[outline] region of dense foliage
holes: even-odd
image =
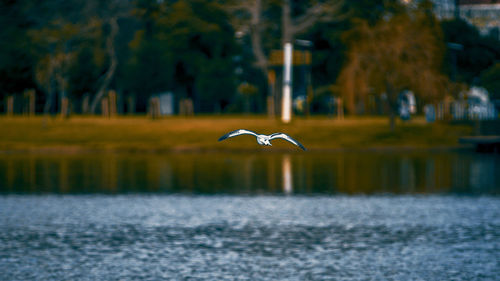
[[[272,50],[281,48],[282,36],[311,41],[313,53],[311,79],[315,94],[310,102],[320,105],[312,108],[319,112],[325,109],[321,106],[330,95],[345,96],[347,100],[353,100],[366,91],[382,93],[390,86],[396,93],[404,88],[411,88],[418,94],[449,90],[447,79],[463,84],[480,84],[486,87],[494,97],[499,98],[499,78],[500,44],[497,39],[479,34],[476,28],[460,20],[437,22],[430,11],[429,2],[421,1],[424,5],[408,7],[396,0],[384,1],[302,1],[166,0],[162,1],[140,0],[52,0],[37,2],[26,0],[0,0],[0,111],[5,111],[5,97],[9,95],[22,96],[25,89],[37,89],[37,111],[43,111],[45,101],[68,97],[74,104],[74,111],[78,112],[84,98],[99,111],[98,103],[109,90],[115,90],[123,100],[130,97],[136,99],[140,109],[144,110],[149,98],[160,93],[171,92],[177,101],[188,98],[193,101],[195,112],[266,111],[266,98],[271,92],[267,61]],[[460,44],[462,51],[446,48],[448,43]],[[362,87],[361,91],[346,88],[349,83]],[[283,20],[286,7],[290,9],[288,22]],[[353,75],[358,70],[366,71],[363,75]],[[252,89],[251,94],[241,89]],[[400,54],[391,56],[388,51]],[[430,99],[439,95],[427,95]],[[433,83],[419,83],[424,80]]]

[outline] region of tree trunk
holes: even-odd
[[[28,116],[34,116],[35,114],[35,90],[31,89],[30,90],[26,90],[24,93],[24,100],[23,113]]]
[[[389,124],[391,132],[394,132],[395,130],[395,120],[396,118],[395,113],[391,108],[389,115]]]
[[[117,111],[117,105],[116,107],[117,101],[117,95],[115,91],[111,90],[108,92],[109,106],[109,111],[110,117],[116,117]]]
[[[160,104],[159,97],[152,97],[149,99],[149,103],[148,114],[150,117],[150,118],[154,120],[159,118],[160,116]]]
[[[12,116],[14,111],[14,96],[12,95],[8,95],[6,99],[7,99],[7,105],[6,112],[7,116]]]
[[[52,102],[54,98],[54,92],[52,89],[52,87],[49,87],[49,92],[46,100],[44,105],[43,114],[44,115],[42,123],[42,127],[45,128],[47,127],[48,123],[48,119],[50,111],[52,106]]]
[[[44,115],[48,115],[49,114],[52,107],[52,103],[54,99],[54,91],[50,89],[49,88],[49,93],[46,100],[44,107]]]
[[[101,100],[101,113],[103,117],[110,117],[109,112],[109,105],[108,98],[106,97]]]
[[[274,83],[269,75],[268,59],[264,52],[262,44],[262,21],[261,17],[262,11],[262,0],[256,0],[250,7],[251,20],[250,23],[250,33],[252,49],[253,54],[256,60],[256,65],[264,76],[267,77],[268,89],[274,88]],[[269,116],[274,116],[275,113],[274,110],[267,106],[267,111]],[[270,91],[268,94],[274,99],[274,91]]]
[[[128,115],[132,115],[135,114],[135,97],[131,95],[127,97],[127,109]]]
[[[124,101],[123,92],[120,90],[116,92],[116,114],[119,115],[123,115],[124,111]]]
[[[61,117],[62,119],[66,119],[69,115],[69,100],[64,94],[63,97],[61,99]]]
[[[95,113],[98,104],[105,94],[107,89],[111,82],[114,76],[117,66],[118,62],[117,58],[114,44],[115,38],[119,30],[119,26],[118,26],[116,17],[111,17],[109,20],[109,24],[111,28],[110,33],[108,36],[106,41],[107,51],[110,58],[110,65],[107,71],[104,75],[102,82],[97,92],[97,93],[92,102],[90,110],[91,110],[91,113]]]
[[[386,96],[387,94],[386,100],[388,107],[389,120],[389,124],[391,132],[394,132],[395,128],[395,121],[398,107],[397,104],[398,104],[397,99],[397,92],[394,88],[392,83],[390,81],[386,80],[385,82],[386,86]]]
[[[67,86],[67,79],[66,79],[61,75],[56,75],[56,78],[58,82],[58,88],[60,92],[60,112],[61,116],[63,119],[68,117],[69,102],[68,99],[66,92]]]
[[[254,5],[252,7],[251,12],[251,17],[250,32],[251,38],[252,50],[257,62],[257,65],[264,75],[268,74],[267,73],[268,65],[268,59],[264,53],[262,45],[261,26],[261,21],[262,5],[261,0],[256,0]]]
[[[343,120],[344,118],[344,108],[343,99],[341,98],[337,98],[336,100],[336,104],[337,108],[336,109],[337,115],[337,119],[339,120]]]
[[[82,100],[81,111],[82,114],[88,114],[89,112],[89,103],[90,95],[87,93],[86,92],[83,96]]]
[[[30,116],[34,116],[36,113],[36,91],[34,90],[30,90],[29,95],[29,114]]]

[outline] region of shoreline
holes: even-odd
[[[0,154],[27,153],[45,153],[66,154],[89,153],[136,153],[159,154],[186,153],[292,153],[296,154],[311,153],[364,152],[417,151],[448,151],[467,150],[473,147],[458,142],[459,138],[473,134],[473,127],[465,125],[455,125],[443,122],[427,124],[421,116],[410,122],[398,122],[395,131],[390,131],[385,117],[351,117],[340,121],[324,117],[306,118],[297,118],[290,124],[283,124],[279,121],[261,116],[204,116],[187,118],[174,117],[157,120],[149,120],[143,117],[124,117],[112,119],[74,117],[66,120],[60,119],[53,119],[43,126],[41,117],[0,118]],[[283,140],[274,141],[272,147],[259,146],[253,137],[243,137],[224,142],[217,142],[219,137],[238,128],[244,128],[260,133],[284,132],[301,142],[308,150],[304,151]]]

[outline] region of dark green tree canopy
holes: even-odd
[[[20,94],[26,89],[36,88],[38,101],[65,96],[78,101],[87,93],[95,106],[110,90],[145,101],[152,95],[167,91],[173,92],[177,99],[193,98],[196,111],[210,112],[231,104],[232,110],[241,110],[238,86],[245,83],[256,85],[259,90],[252,101],[260,104],[252,108],[264,111],[267,96],[278,87],[269,88],[269,54],[273,50],[281,48],[284,38],[312,40],[312,82],[317,96],[322,91],[325,95],[346,93],[345,85],[332,88],[340,75],[347,75],[346,68],[357,56],[359,69],[369,69],[380,48],[368,49],[367,39],[374,34],[394,40],[389,35],[398,35],[397,29],[382,32],[383,23],[389,22],[402,28],[407,26],[401,15],[406,14],[406,22],[413,23],[406,33],[408,39],[400,42],[415,42],[414,46],[422,46],[419,55],[425,57],[419,63],[433,61],[432,68],[441,82],[444,74],[463,84],[480,83],[497,96],[497,65],[500,60],[500,44],[497,39],[479,34],[477,29],[463,21],[455,20],[438,23],[433,19],[429,1],[415,1],[409,6],[398,0],[352,1],[321,0],[317,1],[277,0],[167,0],[163,1],[141,0],[55,0],[39,1],[21,0],[15,1],[5,0],[0,3],[0,106],[5,95]],[[364,91],[357,91],[356,95],[369,91],[384,90],[383,78],[372,75],[370,84],[353,83]],[[423,83],[414,83],[407,79],[406,83],[394,82],[395,88],[414,86],[416,92],[433,92],[422,89]],[[408,62],[415,62],[410,54],[416,49],[409,45],[399,44],[404,50],[399,57]],[[453,50],[445,47],[448,42],[463,45],[463,50]],[[406,13],[418,6],[421,12],[417,15]],[[395,81],[405,81],[404,76],[392,75]],[[425,21],[418,21],[417,17],[427,17]],[[394,73],[411,73],[403,70]],[[384,73],[379,68],[375,73]],[[395,47],[389,44],[386,49]]]
[[[172,3],[155,4],[147,5],[141,1],[136,13],[144,24],[135,34],[134,40],[130,44],[132,54],[127,66],[131,75],[129,84],[130,90],[149,95],[159,92],[169,90],[174,91],[179,98],[194,98],[199,102],[198,109],[205,110],[212,110],[213,103],[223,100],[229,100],[235,89],[233,59],[237,49],[234,39],[234,31],[224,10],[216,3],[201,1],[176,1]]]
[[[456,78],[458,82],[472,83],[480,76],[481,72],[492,66],[495,62],[500,60],[500,43],[497,39],[490,36],[484,36],[479,33],[478,29],[462,20],[443,21],[442,26],[445,43],[453,43],[460,44],[464,49],[458,50],[447,49],[446,61],[450,62],[444,66],[446,66],[445,70],[450,76],[453,70],[453,60],[452,56],[456,56],[457,77]]]

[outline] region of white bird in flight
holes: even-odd
[[[300,143],[286,134],[284,133],[274,133],[270,135],[257,134],[255,132],[244,129],[239,129],[234,131],[233,131],[226,134],[219,138],[218,141],[220,141],[233,137],[246,134],[255,136],[257,140],[258,144],[262,145],[273,146],[270,142],[271,140],[279,138],[286,140],[299,147],[304,150],[306,150],[306,148]]]

